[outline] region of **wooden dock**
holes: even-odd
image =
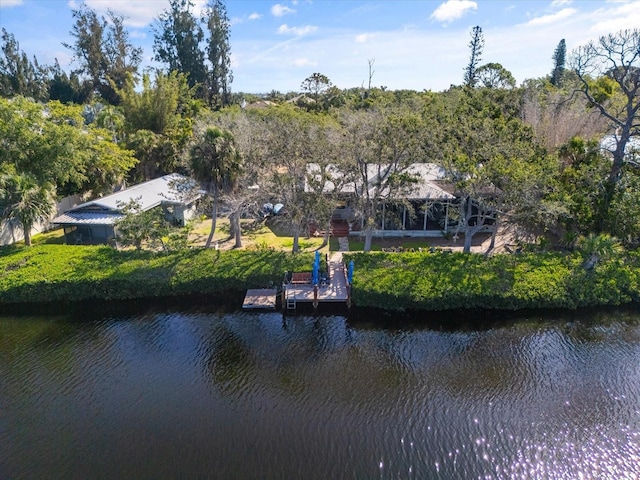
[[[275,310],[276,308],[277,290],[273,289],[249,289],[246,293],[242,308],[248,310]]]
[[[335,255],[328,261],[329,277],[329,281],[324,285],[319,285],[292,283],[283,285],[282,297],[282,308],[288,310],[295,310],[299,304],[312,304],[315,309],[319,304],[334,303],[341,303],[349,307],[351,302],[350,285],[348,285],[346,271],[341,255]]]

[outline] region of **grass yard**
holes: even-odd
[[[243,230],[242,239],[243,249],[264,249],[268,248],[286,251],[291,251],[293,244],[293,238],[273,227],[268,226],[263,222],[257,223],[249,218],[241,221]],[[434,247],[455,250],[462,250],[463,239],[454,240],[442,238],[421,238],[399,237],[381,239],[376,237],[372,241],[372,251],[392,250],[400,247],[405,250],[429,249]],[[229,220],[225,218],[218,218],[213,243],[221,250],[232,250],[236,242],[230,235]],[[210,218],[196,222],[190,236],[190,244],[195,247],[204,246],[208,237],[211,226]],[[51,231],[35,235],[32,240],[34,245],[49,244],[64,244],[63,229],[57,229]],[[322,237],[300,237],[299,244],[301,251],[314,251],[322,245],[323,241]],[[474,237],[473,251],[484,251],[485,245],[489,238],[489,234],[479,234]],[[364,237],[349,236],[349,251],[362,251],[364,246]],[[329,245],[322,248],[322,252],[339,251],[338,239],[331,236]]]
[[[291,250],[293,246],[293,237],[281,234],[268,226],[264,222],[256,224],[254,220],[249,219],[241,220],[242,230],[242,238],[243,248],[247,249],[258,248],[273,248],[279,250]],[[235,240],[230,235],[229,219],[221,218],[217,221],[216,228],[216,232],[214,236],[214,243],[217,243],[219,248],[223,250],[232,249],[235,244]],[[190,240],[193,246],[202,246],[205,244],[211,228],[211,221],[208,219],[196,224]],[[301,251],[314,251],[322,245],[324,239],[312,237],[308,238],[300,237],[299,244]],[[323,250],[328,250],[327,246]]]
[[[64,232],[62,228],[57,228],[59,229],[52,230],[34,235],[32,238],[32,245],[55,244],[64,244]],[[25,244],[21,241],[16,244]]]
[[[241,220],[243,230],[242,241],[244,249],[272,248],[278,250],[291,251],[293,244],[293,237],[278,233],[263,223],[256,224],[252,219]],[[225,218],[218,218],[216,225],[216,230],[213,241],[222,250],[228,250],[233,248],[235,241],[230,235],[229,220]],[[190,237],[190,244],[195,247],[205,246],[211,227],[211,220],[207,219],[196,223]],[[31,242],[35,245],[50,244],[64,244],[64,233],[62,228],[34,235]],[[299,242],[300,251],[314,251],[322,245],[324,239],[312,237],[308,238],[300,237]],[[321,251],[329,251],[328,245]],[[337,251],[337,241],[335,245]]]

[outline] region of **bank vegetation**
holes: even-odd
[[[391,311],[481,309],[512,310],[538,308],[576,308],[594,306],[615,306],[638,301],[640,289],[640,256],[636,253],[609,252],[601,250],[566,252],[528,252],[487,256],[438,250],[418,252],[386,253],[347,253],[344,260],[356,262],[353,291],[354,308],[368,307]],[[309,271],[314,255],[310,253],[294,254],[269,248],[224,251],[209,249],[190,249],[168,253],[132,250],[120,251],[107,247],[51,245],[38,245],[30,248],[19,246],[0,248],[0,304],[6,307],[27,304],[55,305],[57,310],[81,302],[198,297],[206,302],[239,308],[246,288],[276,288],[282,283],[284,271]]]

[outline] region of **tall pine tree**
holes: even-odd
[[[559,87],[562,82],[562,77],[564,74],[564,69],[567,53],[567,45],[563,38],[558,44],[556,48],[553,53],[553,69],[551,73],[551,84],[555,87]]]
[[[481,59],[482,52],[484,45],[484,39],[482,29],[479,25],[472,28],[471,39],[469,46],[471,52],[469,64],[464,69],[464,77],[463,79],[466,86],[473,87],[476,85],[478,79],[477,76],[477,69]]]
[[[209,34],[206,51],[210,65],[210,69],[208,73],[208,96],[209,104],[213,107],[223,107],[230,103],[230,85],[233,79],[231,68],[229,35],[230,37],[230,24],[224,3],[220,0],[209,0],[203,21],[206,23]]]
[[[120,102],[115,90],[124,87],[128,74],[136,75],[142,59],[142,49],[134,46],[130,43],[128,33],[124,26],[124,18],[109,10],[106,17],[97,15],[96,11],[87,6],[83,3],[77,10],[72,10],[75,23],[70,33],[75,39],[73,44],[63,43],[65,47],[73,51],[75,58],[79,65],[79,69],[74,73],[84,75],[90,84],[92,91],[99,93],[103,100],[114,105]]]
[[[18,95],[33,98],[40,101],[44,101],[48,100],[48,69],[39,65],[36,58],[32,63],[21,49],[13,34],[7,32],[3,27],[1,36],[2,42],[0,49],[0,96],[5,97],[12,97]]]
[[[207,70],[205,64],[205,55],[200,45],[204,38],[204,33],[192,11],[194,5],[191,0],[170,0],[170,8],[161,14],[153,27],[155,60],[167,65],[169,72],[174,71],[188,75],[188,83],[190,87],[199,86],[200,91],[207,86]]]
[[[556,87],[560,87],[562,82],[562,78],[565,70],[566,54],[566,44],[565,39],[562,39],[557,46],[555,50],[552,58],[554,63],[554,67],[552,71],[551,76],[550,82]]]

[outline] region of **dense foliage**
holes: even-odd
[[[186,250],[165,254],[134,250],[120,251],[108,247],[49,245],[29,247],[5,247],[0,249],[0,303],[28,303],[69,302],[93,300],[114,300],[198,294],[209,294],[221,300],[227,295],[242,295],[246,288],[268,287],[280,283],[286,270],[299,270],[312,264],[312,254],[294,255],[267,249],[250,251]]]
[[[640,258],[637,254],[605,257],[592,268],[584,268],[589,254],[526,253],[518,255],[497,255],[489,257],[473,254],[434,252],[349,254],[347,259],[355,262],[353,298],[355,307],[372,307],[390,310],[421,309],[426,310],[556,308],[574,308],[601,305],[617,305],[640,300]],[[205,294],[220,302],[239,302],[245,289],[280,285],[284,271],[305,270],[312,262],[312,254],[294,255],[267,249],[249,251],[187,250],[165,254],[158,254],[146,251],[119,251],[106,247],[44,245],[30,248],[6,247],[0,249],[0,303],[71,302],[103,299],[113,300]]]
[[[437,252],[433,253],[389,253],[349,254],[347,259],[355,261],[356,271],[354,276],[353,301],[356,306],[394,310],[415,309],[438,310],[467,309],[471,308],[482,309],[573,308],[601,305],[618,305],[638,300],[640,283],[640,258],[635,254],[602,262],[592,269],[584,268],[585,257],[581,254],[535,253],[487,256],[471,254]]]

